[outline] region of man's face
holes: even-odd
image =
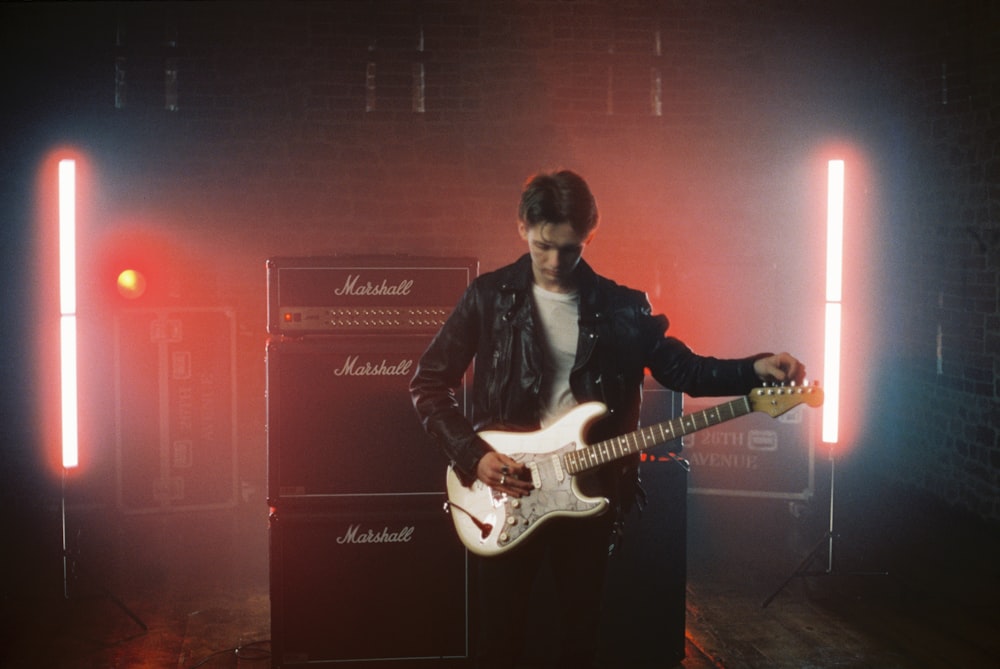
[[[547,290],[554,292],[569,292],[575,288],[575,278],[574,271],[580,261],[584,249],[593,236],[593,232],[583,239],[568,223],[541,223],[529,228],[523,222],[519,222],[519,234],[528,243],[535,283]]]

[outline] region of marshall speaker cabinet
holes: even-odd
[[[291,500],[272,508],[269,526],[272,658],[274,667],[334,666],[385,669],[392,667],[465,667],[470,655],[470,607],[468,560],[437,495],[377,495],[350,499],[314,501]]]
[[[352,498],[359,496],[430,494],[443,495],[446,461],[420,424],[411,404],[408,387],[418,359],[430,341],[426,336],[395,335],[353,336],[296,339],[273,339],[267,344],[268,496],[272,505],[293,498],[321,499]]]
[[[685,656],[687,488],[688,463],[672,452],[679,449],[679,443],[669,442],[643,452],[639,470],[647,501],[641,513],[633,512],[627,516],[624,541],[611,557],[602,623],[601,650],[606,666],[627,669],[657,669],[676,666]],[[663,388],[647,377],[641,416],[642,425],[647,426],[676,418],[682,414],[683,396]]]
[[[403,257],[339,258],[276,258],[268,261],[267,423],[270,577],[273,666],[419,667],[464,666],[471,655],[468,558],[444,509],[446,460],[418,422],[407,389],[419,357],[477,272],[477,262],[466,259],[426,259]],[[464,408],[464,385],[456,391]]]

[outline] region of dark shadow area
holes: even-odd
[[[817,574],[793,578],[766,607],[761,606],[823,537],[828,522],[826,489],[821,484],[809,504],[784,500],[688,495],[686,669],[877,667],[881,669],[933,667],[976,669],[994,666],[1000,655],[1000,616],[995,610],[1000,544],[995,528],[916,494],[881,482],[881,477],[847,464],[837,471],[835,566],[828,574],[825,550],[808,567]],[[3,591],[3,667],[270,667],[267,524],[266,509],[248,503],[228,510],[126,515],[101,507],[70,508],[66,518],[72,559],[67,581],[63,580],[58,505],[55,500],[18,515],[5,556]],[[817,481],[823,482],[825,463],[817,465]]]

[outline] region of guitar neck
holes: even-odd
[[[700,411],[685,415],[587,446],[564,454],[564,468],[574,475],[642,451],[698,431],[751,413],[752,407],[747,397],[739,397],[728,402]]]

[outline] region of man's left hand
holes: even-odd
[[[757,375],[762,381],[800,384],[805,380],[806,368],[804,364],[787,352],[782,352],[757,359],[754,363],[754,369]]]

